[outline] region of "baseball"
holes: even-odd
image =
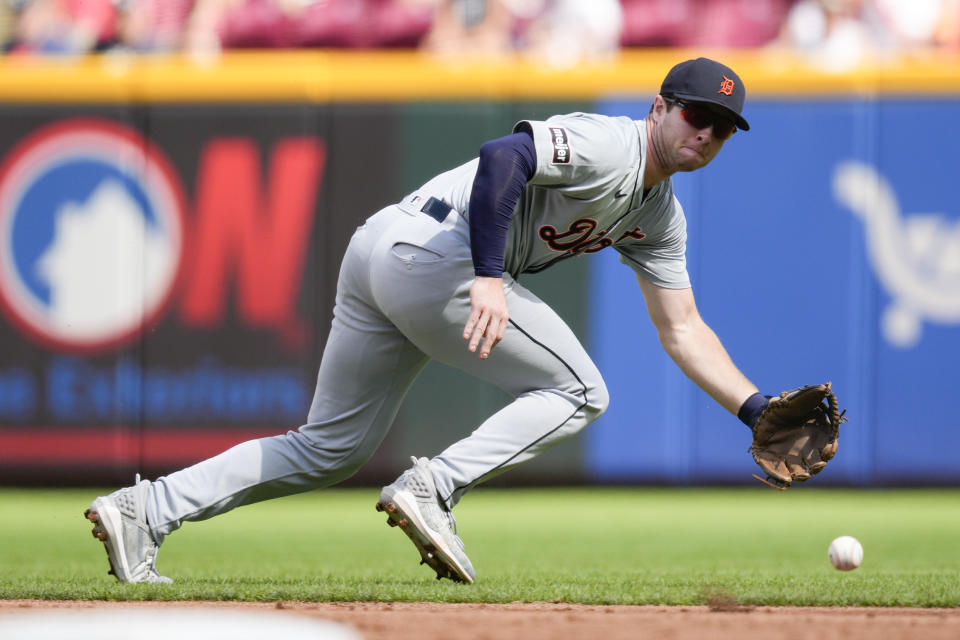
[[[828,556],[829,560],[834,567],[841,571],[849,571],[859,567],[863,559],[863,550],[862,546],[858,540],[850,536],[840,536],[832,541],[828,550]]]

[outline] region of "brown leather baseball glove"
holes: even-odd
[[[778,490],[787,490],[794,481],[804,481],[822,470],[837,452],[839,425],[846,421],[845,411],[840,411],[836,397],[831,389],[831,382],[818,385],[810,385],[783,392],[778,396],[772,397],[753,426],[753,442],[750,449],[755,461],[766,474],[765,478],[754,473],[753,477]]]

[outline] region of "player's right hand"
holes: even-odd
[[[486,359],[496,344],[502,339],[506,329],[509,316],[503,286],[502,278],[476,276],[470,290],[471,312],[463,333],[463,339],[469,341],[468,348],[472,354],[480,347],[479,358]]]

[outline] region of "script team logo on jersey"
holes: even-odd
[[[42,343],[69,350],[90,350],[116,345],[138,335],[145,325],[158,317],[171,296],[182,260],[184,200],[180,183],[165,157],[130,128],[108,120],[75,119],[61,121],[36,130],[7,154],[0,166],[0,303],[17,326]]]
[[[571,157],[571,152],[568,135],[565,129],[561,127],[549,127],[553,148],[553,157],[552,164],[566,164],[570,163]]]

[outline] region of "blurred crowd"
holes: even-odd
[[[243,48],[281,48],[420,49],[442,56],[491,56],[527,54],[559,66],[611,55],[625,47],[779,47],[800,51],[829,66],[855,65],[865,56],[895,55],[910,50],[960,47],[960,0],[0,0],[0,37],[8,54],[74,54],[116,50],[146,53],[181,51],[198,54]]]

